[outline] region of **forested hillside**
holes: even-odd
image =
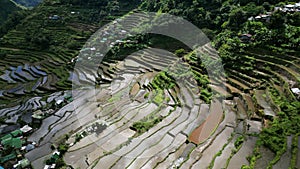
[[[69,80],[69,71],[72,70],[72,65],[68,64],[79,52],[80,49],[87,39],[101,26],[133,9],[138,5],[137,1],[130,2],[122,1],[115,3],[115,1],[95,1],[91,0],[85,1],[75,1],[63,0],[59,1],[45,0],[42,4],[32,10],[24,10],[14,13],[0,28],[0,56],[2,61],[14,58],[18,58],[16,63],[9,62],[9,65],[3,67],[16,66],[20,63],[27,64],[25,63],[45,64],[47,72],[53,75],[48,84],[42,88],[47,89],[44,91],[55,90],[54,85],[49,85],[57,83],[57,87],[64,89],[71,89],[71,84]],[[10,84],[13,86],[8,86],[1,88],[4,90],[21,84]],[[32,81],[28,79],[32,83],[28,87],[37,82],[36,79]],[[19,101],[14,103],[10,101],[6,101],[15,104]],[[5,84],[1,80],[0,83]],[[32,92],[24,92],[28,94]]]
[[[13,1],[9,0],[1,0],[0,3],[0,25],[2,25],[6,20],[8,18],[9,14],[13,13],[13,12],[21,9],[20,7],[16,5]]]
[[[220,47],[220,42],[221,38],[212,38],[221,33],[219,36],[231,38],[237,34],[249,33],[255,35],[255,40],[258,44],[286,47],[290,47],[299,50],[299,38],[296,36],[299,35],[300,17],[300,12],[291,12],[293,13],[279,11],[275,11],[275,7],[284,7],[285,4],[294,4],[299,1],[266,1],[262,0],[258,1],[249,1],[245,0],[241,1],[233,1],[229,0],[225,1],[187,0],[183,2],[174,0],[164,0],[159,2],[153,1],[146,1],[141,5],[142,9],[150,11],[157,11],[168,12],[172,14],[184,17],[205,31],[209,37],[216,40],[216,47]],[[250,17],[254,17],[262,14],[266,14],[271,12],[273,13],[270,22],[247,22]]]

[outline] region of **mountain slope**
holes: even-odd
[[[78,55],[79,50],[88,38],[102,25],[125,14],[129,11],[137,7],[138,1],[131,2],[130,4],[124,1],[120,1],[119,6],[125,11],[114,11],[103,13],[99,16],[99,12],[108,10],[108,1],[95,2],[90,0],[79,4],[75,1],[69,2],[60,1],[60,2],[49,1],[45,1],[34,9],[25,11],[29,13],[21,20],[17,18],[13,21],[18,24],[14,27],[8,26],[0,42],[0,58],[1,56],[0,70],[2,75],[11,67],[16,67],[20,66],[26,69],[25,65],[38,65],[50,76],[46,78],[48,83],[40,84],[39,80],[44,77],[39,75],[38,78],[33,78],[25,79],[26,83],[19,79],[16,80],[16,83],[10,83],[7,86],[7,78],[0,79],[0,85],[4,91],[5,97],[0,98],[0,103],[12,103],[17,104],[22,100],[19,94],[18,96],[8,91],[22,85],[22,91],[26,91],[21,95],[26,97],[37,92],[40,94],[59,89],[70,89],[71,85],[69,80],[70,76],[69,72],[72,68],[71,60]],[[60,18],[56,21],[48,18],[57,14]],[[39,84],[39,90],[36,90],[35,84]],[[10,101],[15,99],[15,102]]]
[[[0,25],[3,24],[4,21],[8,18],[9,14],[13,13],[13,12],[22,9],[16,5],[13,1],[9,0],[1,0],[0,3]]]
[[[37,5],[43,1],[41,0],[15,0],[15,2],[21,5],[28,7],[33,7]]]
[[[219,54],[222,58],[227,75],[225,84],[227,91],[218,88],[219,81],[208,81],[202,62],[194,53],[183,52],[182,60],[187,63],[179,67],[190,66],[197,84],[173,89],[167,88],[175,84],[166,72],[156,75],[152,72],[159,70],[156,66],[165,68],[173,59],[150,48],[140,53],[135,53],[123,61],[106,61],[100,64],[99,73],[105,82],[116,79],[112,86],[117,88],[106,88],[97,94],[97,103],[93,103],[86,92],[79,100],[75,97],[73,102],[61,108],[53,97],[60,99],[61,91],[71,90],[71,82],[94,83],[89,67],[73,71],[74,60],[79,61],[78,54],[84,43],[98,28],[136,8],[140,0],[131,1],[121,0],[116,1],[102,0],[45,0],[19,21],[14,28],[10,28],[0,40],[0,115],[4,117],[5,125],[20,124],[22,114],[40,109],[46,112],[51,108],[57,112],[49,116],[51,123],[46,123],[29,138],[40,143],[39,148],[26,154],[34,165],[43,165],[42,151],[49,148],[50,143],[61,148],[73,145],[64,156],[66,163],[76,168],[80,166],[99,168],[126,166],[130,168],[165,168],[171,167],[191,168],[237,168],[250,169],[245,164],[257,168],[271,168],[276,162],[280,165],[286,161],[291,161],[290,167],[296,164],[297,146],[285,145],[287,136],[299,135],[300,120],[298,111],[300,107],[299,103],[291,92],[289,83],[293,81],[295,87],[300,86],[300,60],[296,45],[299,41],[295,37],[300,32],[296,20],[299,15],[295,14],[291,15],[277,27],[273,27],[275,22],[246,21],[248,17],[272,10],[264,1],[254,4],[246,0],[238,4],[230,0],[221,1],[189,0],[182,2],[178,0],[147,1],[140,7],[146,11],[155,11],[169,12],[188,19],[198,26],[213,34],[214,44],[219,50]],[[209,113],[219,111],[221,103],[215,102],[210,104],[211,90],[215,90],[219,93],[228,97],[225,106],[224,118],[216,130],[211,126],[207,127],[213,116],[206,117]],[[87,144],[94,131],[88,128],[95,125],[101,129],[94,132],[101,134],[100,143],[104,143],[105,151],[99,149],[93,144]],[[200,51],[212,57],[218,54],[211,45],[205,45]],[[255,37],[250,43],[242,43],[237,35],[251,33]],[[193,145],[187,137],[191,132],[198,139],[206,140],[205,144]],[[101,40],[111,42],[114,38],[113,29],[108,28]],[[263,153],[263,148],[269,148],[275,157],[267,158]],[[134,18],[128,17],[130,21],[147,20],[144,14]],[[159,43],[168,44],[163,38],[153,40],[149,38],[153,44]],[[114,156],[119,150],[125,152],[132,151],[126,156]],[[128,88],[133,99],[123,99],[123,93],[127,94]],[[285,159],[285,152],[290,154],[291,147],[293,147],[293,157]],[[80,112],[80,121],[72,104],[79,104],[77,108]],[[67,135],[69,139],[66,145],[58,146]],[[162,149],[169,144],[167,154],[157,152]],[[153,75],[155,80],[148,85],[144,85]],[[139,157],[149,157],[153,154],[157,154],[157,158],[148,159]],[[117,127],[125,131],[116,136]],[[202,131],[209,131],[202,137],[198,137]],[[277,6],[278,0],[271,3],[271,7]],[[142,46],[147,40],[138,41]],[[91,47],[81,51],[92,51]],[[127,53],[133,51],[124,47]],[[278,21],[284,13],[279,13]],[[258,135],[262,127],[264,132]],[[258,145],[254,144],[259,137]],[[124,158],[133,155],[129,160]],[[261,165],[260,159],[266,163]],[[62,96],[67,98],[67,92]],[[179,68],[178,72],[185,72]],[[101,125],[97,122],[101,119]],[[251,160],[247,162],[249,155]],[[122,48],[122,43],[118,47]]]

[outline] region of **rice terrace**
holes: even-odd
[[[22,168],[27,169],[48,169],[52,168],[75,169],[165,169],[169,168],[194,169],[300,169],[300,2],[275,0],[247,1],[164,0],[158,1],[90,0],[0,0],[0,169]]]

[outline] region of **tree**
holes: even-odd
[[[271,18],[270,21],[269,28],[276,29],[283,29],[284,27],[285,20],[286,16],[285,18],[285,13],[284,13],[280,11],[277,11],[273,13]]]
[[[119,9],[119,2],[115,0],[113,1],[109,1],[106,7],[110,13],[113,12],[120,10]]]
[[[288,14],[287,17],[287,24],[293,25],[294,26],[298,26],[299,28],[300,24],[300,12],[296,12],[292,14]]]
[[[284,42],[284,46],[285,45],[288,47],[296,49],[298,48],[299,51],[300,37],[299,38],[300,33],[300,27],[296,26],[288,25],[287,24],[284,32],[284,34],[286,41]]]
[[[68,145],[64,144],[62,144],[58,146],[58,151],[63,155],[66,151],[67,153],[68,147]]]
[[[179,49],[175,51],[175,55],[181,57],[186,53],[184,49]]]
[[[241,9],[244,9],[242,10],[246,12],[247,17],[254,16],[258,15],[264,12],[264,8],[262,6],[258,6],[253,2],[251,2],[249,3]]]
[[[247,17],[245,11],[244,11],[240,8],[236,8],[234,9],[233,9],[229,15],[229,19],[228,22],[229,20],[228,26],[233,30],[237,30],[241,28],[242,24],[246,21],[247,21]]]
[[[29,12],[25,10],[20,10],[22,11],[16,11],[12,13],[12,14],[8,16],[7,20],[2,24],[1,23],[0,32],[0,37],[1,37],[5,34],[10,30],[14,28],[19,24],[21,23],[21,20],[25,18],[29,13]]]
[[[262,5],[266,11],[270,11],[271,9],[271,4],[268,2],[264,2]]]
[[[257,44],[267,44],[271,39],[271,33],[269,29],[263,24],[265,23],[252,21],[251,22],[247,22],[243,30],[245,30],[243,31],[251,34],[254,35],[254,39]]]

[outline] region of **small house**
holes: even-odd
[[[255,19],[252,15],[249,19],[248,17],[248,21],[254,21]]]
[[[16,130],[12,132],[11,131],[11,135],[14,137],[17,137],[22,135],[22,131],[18,129],[19,130]]]
[[[291,89],[294,94],[300,95],[300,89],[298,88],[293,88]]]
[[[10,154],[0,158],[0,163],[2,164],[8,161],[16,158],[17,157],[15,153],[12,153]]]
[[[52,20],[59,20],[60,18],[60,16],[56,15],[52,15],[54,16],[50,16],[49,19]]]
[[[261,18],[261,16],[256,16],[255,18],[256,20],[260,20]]]
[[[284,10],[280,7],[274,7],[274,11],[282,11]]]
[[[1,144],[5,147],[3,148],[11,147],[16,149],[20,149],[22,146],[23,143],[24,145],[24,141],[19,138],[12,138],[8,139],[1,141]]]
[[[12,167],[16,168],[21,167],[21,168],[25,168],[29,166],[30,165],[30,161],[28,159],[24,159],[20,161],[17,161],[19,162]]]
[[[292,88],[291,90],[297,98],[298,99],[300,99],[300,89],[298,88]]]
[[[12,138],[12,135],[10,134],[6,134],[5,136],[1,137],[0,141],[1,141]]]
[[[24,126],[20,129],[22,132],[22,133],[26,134],[31,132],[33,128],[29,127],[31,126],[26,125]]]
[[[54,164],[50,165],[45,165],[44,169],[55,169],[56,165]]]
[[[57,100],[56,101],[56,105],[59,105],[65,101],[63,99],[59,99]]]
[[[271,14],[269,13],[265,14],[261,14],[255,17],[254,20],[260,21],[269,22],[271,18]]]
[[[45,115],[43,111],[39,110],[36,111],[32,113],[35,115],[45,116],[43,115]]]
[[[56,162],[60,157],[60,151],[59,153],[56,149],[55,153],[54,151],[50,159],[50,164],[55,164]]]
[[[252,35],[250,34],[243,34],[239,36],[239,39],[243,42],[250,42],[252,39]]]
[[[300,10],[300,2],[298,3],[296,3],[295,6],[296,9]]]
[[[33,113],[32,117],[34,120],[35,123],[35,120],[42,120],[43,119],[45,114],[44,113],[43,111],[39,110],[38,110]]]
[[[288,10],[286,11],[294,11],[296,6],[291,4],[287,4],[289,5],[285,5],[284,8]]]
[[[270,22],[271,17],[272,16],[268,14],[265,14],[261,15],[262,20],[268,22]]]
[[[28,144],[25,149],[26,151],[27,152],[28,152],[34,149],[36,147],[32,144]]]
[[[65,99],[64,96],[59,96],[61,97],[57,97],[55,100],[55,104],[58,105],[62,104],[63,103]]]
[[[33,119],[37,119],[33,121],[35,122],[33,123],[39,122],[37,121],[36,120],[42,120],[44,117],[40,115],[33,114],[32,117]]]

